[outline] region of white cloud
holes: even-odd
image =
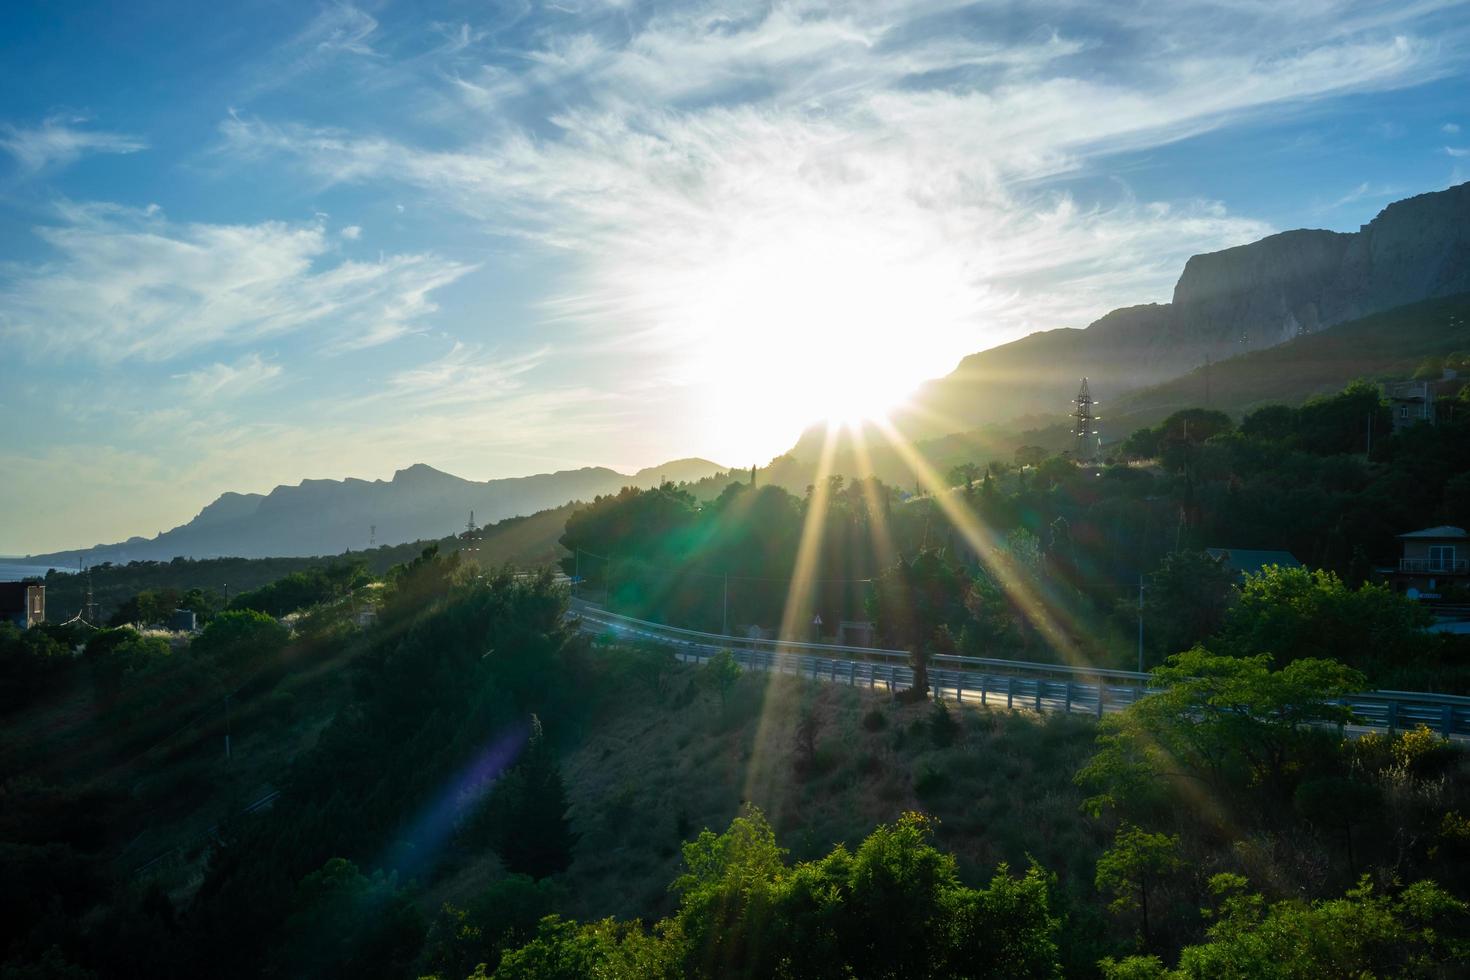
[[[1403,187],[1392,185],[1374,185],[1368,182],[1363,182],[1336,199],[1315,209],[1320,215],[1363,200],[1379,200],[1401,196],[1407,192]]]
[[[85,122],[84,118],[52,116],[33,128],[23,128],[7,124],[0,127],[0,146],[15,159],[19,170],[28,176],[49,168],[66,166],[91,153],[127,154],[147,149],[148,143],[139,137],[112,132],[79,128],[78,124]]]
[[[1452,122],[1447,122],[1441,126],[1441,132],[1448,135],[1453,135],[1457,134],[1461,131],[1461,127],[1457,124]]]
[[[1446,154],[1454,158],[1458,158],[1470,156],[1470,148],[1464,147],[1456,147],[1446,146],[1444,149]]]
[[[929,24],[953,13],[953,4],[841,6],[799,3],[769,8],[695,5],[648,18],[624,40],[581,31],[545,32],[518,73],[491,66],[479,77],[452,77],[450,89],[474,90],[473,109],[494,107],[497,120],[550,93],[559,107],[537,134],[496,121],[465,123],[485,135],[432,151],[378,136],[231,117],[223,126],[227,146],[239,153],[286,153],[322,182],[392,181],[411,185],[500,232],[525,235],[581,256],[582,280],[552,305],[556,311],[616,315],[643,341],[659,334],[658,319],[679,314],[668,302],[732,254],[830,236],[873,244],[880,256],[945,277],[956,317],[970,317],[970,348],[978,318],[999,335],[1043,325],[1055,314],[1082,317],[1165,292],[1189,251],[1235,245],[1270,229],[1183,201],[1160,211],[1130,201],[1085,211],[1037,181],[1088,170],[1104,154],[1165,144],[1259,113],[1336,94],[1418,82],[1440,70],[1438,49],[1399,29],[1388,11],[1329,2],[1288,10],[1243,3],[1226,14],[1206,6],[1156,15],[1119,12],[1096,39],[1045,29],[1020,39],[976,40]],[[1145,45],[1170,52],[1166,58],[1107,62],[1105,48]]]
[[[355,241],[359,239],[362,233],[362,227],[355,225],[349,225],[340,230],[341,237],[347,240]]]
[[[183,382],[187,393],[193,401],[208,401],[234,398],[264,386],[281,375],[282,370],[279,365],[267,362],[258,354],[252,353],[230,364],[219,362],[188,372],[173,376]]]
[[[140,212],[109,205],[65,205],[59,223],[38,227],[35,232],[55,253],[49,261],[0,267],[0,332],[42,353],[78,353],[104,361],[134,359],[160,361],[209,346],[243,346],[264,337],[310,329],[325,348],[344,349],[375,345],[413,330],[436,308],[429,295],[468,272],[469,266],[427,254],[395,254],[375,263],[333,260],[329,238],[321,225],[272,222],[249,225],[171,223],[155,209]]]
[[[1296,6],[1187,4],[1167,11],[1101,6],[1086,31],[1041,27],[1018,35],[986,10],[934,3],[684,5],[599,32],[585,18],[537,33],[533,47],[478,71],[445,71],[438,94],[460,99],[461,114],[444,125],[462,135],[422,146],[382,134],[231,115],[222,125],[223,148],[230,155],[287,158],[321,183],[400,184],[498,234],[523,237],[568,256],[572,271],[542,306],[549,321],[578,329],[577,349],[605,358],[609,383],[626,394],[648,384],[685,389],[706,402],[705,428],[779,442],[772,433],[830,409],[834,396],[873,387],[898,388],[949,370],[962,355],[1037,329],[1083,325],[1112,307],[1167,298],[1186,257],[1258,239],[1274,229],[1207,200],[1139,201],[1122,185],[1109,202],[1084,205],[1056,179],[1094,176],[1117,152],[1144,150],[1344,93],[1413,85],[1448,71],[1443,46],[1415,36],[1410,13],[1329,0]],[[789,393],[762,418],[731,406],[721,392],[755,382]],[[748,442],[709,450],[754,453]],[[826,383],[813,383],[813,363],[824,364]],[[1053,23],[1078,24],[1058,8]]]

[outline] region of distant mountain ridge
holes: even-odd
[[[1188,259],[1169,302],[1114,309],[1085,328],[1043,331],[966,357],[952,374],[923,385],[913,398],[914,408],[897,414],[894,426],[912,439],[971,429],[1028,414],[1067,412],[1081,377],[1088,377],[1094,396],[1106,403],[1123,392],[1162,383],[1206,364],[1263,349],[1355,319],[1416,302],[1470,292],[1470,184],[1466,183],[1392,203],[1356,233],[1310,230],[1287,231],[1256,242]]]
[[[290,557],[334,554],[368,547],[370,528],[376,526],[376,544],[437,539],[464,529],[472,510],[480,526],[621,490],[625,486],[653,487],[664,480],[693,482],[729,469],[707,460],[689,457],[625,475],[603,466],[479,482],[457,477],[421,463],[397,471],[390,480],[304,480],[296,486],[278,486],[267,494],[226,492],[202,509],[192,521],[151,538],[134,537],[120,543],[32,556],[27,561],[70,568],[82,557],[88,562],[172,559],[176,557]]]

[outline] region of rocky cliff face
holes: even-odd
[[[1298,230],[1275,235],[1251,244],[1191,258],[1176,285],[1171,306],[1171,333],[1175,340],[1220,357],[1271,346],[1351,317],[1324,317],[1324,307],[1339,278],[1344,256],[1355,236],[1325,231]]]
[[[1064,413],[1082,375],[1090,378],[1092,393],[1106,401],[1125,391],[1166,381],[1204,364],[1263,349],[1361,317],[1416,302],[1470,292],[1470,183],[1393,203],[1356,233],[1304,230],[1281,233],[1250,244],[1190,258],[1178,280],[1171,303],[1128,307],[1110,312],[1086,328],[1047,331],[967,357],[953,374],[924,386],[914,399],[918,409],[894,421],[911,439],[942,435],[955,426],[973,428],[1035,413]],[[952,420],[946,429],[933,421],[937,418]]]
[[[1276,235],[1251,244],[1191,258],[1175,288],[1171,312],[1173,339],[1220,357],[1271,346],[1304,334],[1394,307],[1470,291],[1470,183],[1394,203],[1356,233],[1298,230]]]

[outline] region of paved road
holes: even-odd
[[[825,644],[735,638],[671,627],[610,613],[590,604],[576,600],[572,609],[583,631],[654,641],[672,646],[682,661],[702,662],[721,650],[729,649],[741,666],[890,691],[907,690],[913,683],[907,652]],[[997,659],[939,656],[929,671],[934,697],[1041,711],[1088,713],[1097,716],[1126,707],[1147,693],[1148,675],[1129,671],[1101,670]],[[1419,692],[1373,691],[1343,699],[1358,717],[1358,724],[1348,727],[1350,733],[1411,728],[1421,724],[1458,741],[1470,741],[1470,698]]]

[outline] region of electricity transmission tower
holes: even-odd
[[[1097,457],[1100,442],[1099,417],[1094,414],[1095,403],[1089,391],[1088,380],[1083,378],[1077,395],[1074,400],[1074,428],[1073,433],[1076,439],[1076,458],[1080,461],[1091,461]]]

